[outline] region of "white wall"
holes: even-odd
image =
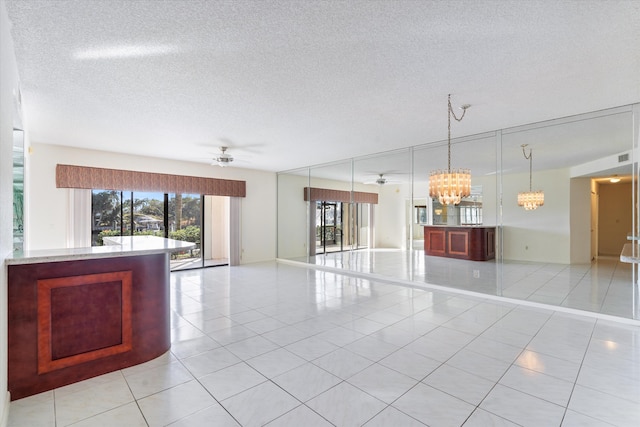
[[[0,426],[6,425],[9,407],[9,396],[7,392],[8,341],[7,332],[7,271],[4,261],[12,253],[13,244],[13,177],[12,173],[13,165],[12,159],[13,143],[14,106],[13,93],[18,90],[19,85],[16,60],[14,52],[14,47],[10,31],[10,26],[5,6],[5,2],[1,0],[0,5],[0,260],[2,264],[2,273],[0,277],[0,326]]]
[[[504,259],[509,260],[558,263],[568,264],[570,259],[570,183],[568,168],[535,172],[533,178],[534,186],[533,190],[543,190],[545,195],[544,206],[532,211],[526,211],[517,205],[517,192],[528,191],[529,187],[529,174],[516,174],[505,176],[503,180],[503,227]]]
[[[572,264],[583,263],[590,263],[591,259],[591,237],[592,239],[591,227],[592,223],[591,218],[591,178],[572,178],[570,181],[570,261]]]
[[[247,196],[242,199],[241,220],[241,264],[275,259],[276,223],[276,177],[275,173],[230,167],[225,168],[199,163],[182,162],[168,159],[161,159],[50,145],[32,143],[32,152],[29,156],[30,166],[29,174],[30,190],[27,196],[29,200],[29,216],[26,227],[29,231],[27,244],[29,250],[60,248],[65,248],[69,214],[68,207],[69,189],[58,189],[55,185],[55,169],[57,164],[66,164],[172,174],[242,180],[246,181]]]
[[[305,257],[307,253],[307,202],[304,201],[304,187],[308,186],[308,177],[299,175],[281,174],[278,177],[278,221],[277,225],[278,231],[278,244],[277,255],[279,258],[288,259],[301,257]]]
[[[379,196],[378,203],[375,207],[375,248],[399,248],[406,249],[407,243],[407,226],[406,213],[407,205],[406,200],[410,198],[409,185],[386,184],[379,187]]]
[[[498,197],[496,175],[480,176],[472,176],[472,186],[482,186],[482,208],[483,226],[496,226],[499,222],[499,209],[497,197]]]

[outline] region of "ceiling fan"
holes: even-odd
[[[372,184],[383,185],[387,183],[397,182],[399,181],[390,180],[386,177],[384,173],[379,173],[378,176],[375,180],[365,181],[364,184]]]
[[[233,156],[225,152],[229,148],[225,146],[221,146],[220,149],[221,153],[216,157],[213,160],[217,165],[221,167],[225,167],[229,165],[234,160]],[[213,162],[212,165],[214,164]]]

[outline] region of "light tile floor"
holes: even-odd
[[[421,289],[269,261],[265,263],[171,273],[172,351],[149,362],[10,403],[9,426],[189,426],[426,426],[640,426],[640,325],[633,322],[617,322],[434,289]]]
[[[503,263],[492,261],[478,262],[431,256],[425,256],[423,250],[376,249],[340,252],[306,258],[298,258],[290,261],[311,264],[329,270],[363,274],[381,279],[388,279],[414,286],[436,285],[509,298],[633,319],[640,319],[640,297],[637,287],[632,286],[632,265],[620,262],[617,257],[602,257],[590,264],[562,264],[507,261]]]

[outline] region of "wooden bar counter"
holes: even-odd
[[[495,227],[467,226],[424,226],[424,245],[425,255],[446,257],[477,261],[485,261],[495,258]]]
[[[169,258],[171,252],[189,249],[194,244],[150,236],[134,236],[122,239],[121,244],[88,248],[33,251],[25,253],[17,253],[6,261],[8,274],[8,385],[12,400],[28,396],[141,363],[160,356],[170,348]]]

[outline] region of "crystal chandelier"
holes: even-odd
[[[429,181],[429,196],[438,200],[441,204],[446,205],[452,204],[455,205],[459,204],[462,198],[470,196],[471,190],[471,177],[469,169],[461,169],[451,170],[451,115],[457,122],[461,121],[470,105],[466,104],[461,107],[463,112],[460,118],[456,117],[451,105],[450,94],[448,96],[448,168],[446,171],[442,170],[437,170],[431,171]]]
[[[522,207],[526,210],[534,210],[539,207],[544,205],[544,193],[542,190],[532,191],[532,150],[530,149],[529,155],[526,154],[525,147],[529,144],[523,144],[522,148],[525,159],[529,159],[530,167],[529,192],[522,192],[518,193],[517,199],[518,205]]]

